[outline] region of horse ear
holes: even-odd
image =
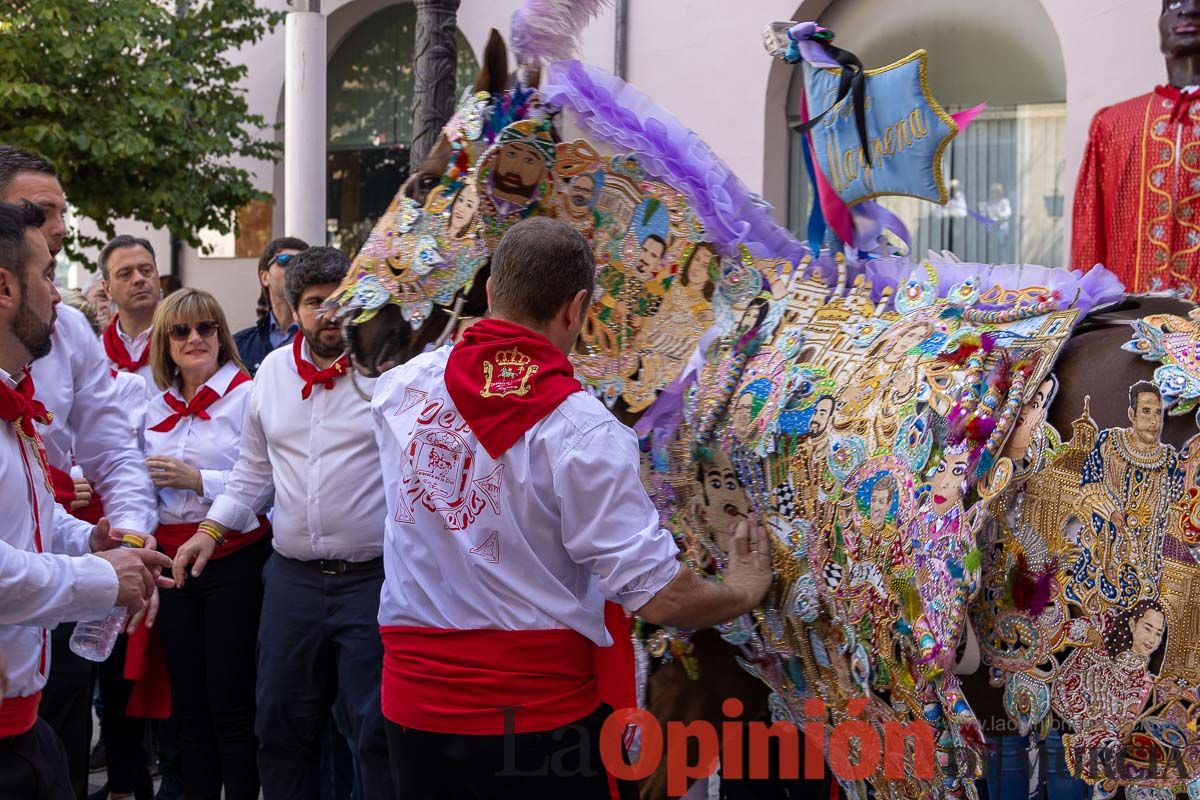
[[[507,88],[508,76],[508,58],[507,47],[503,38],[497,30],[493,28],[490,32],[488,41],[485,47],[481,68],[474,85],[474,92],[487,91],[493,94],[500,94]]]

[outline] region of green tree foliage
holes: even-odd
[[[249,173],[233,165],[236,158],[276,160],[280,149],[262,117],[250,114],[242,85],[248,69],[230,59],[239,48],[254,43],[282,20],[283,14],[258,8],[253,0],[193,0],[181,16],[164,0],[4,0],[5,11],[0,16],[0,142],[37,152],[55,164],[72,205],[112,236],[114,221],[131,217],[171,231],[196,247],[200,229],[230,230],[238,207],[269,196],[253,187]]]

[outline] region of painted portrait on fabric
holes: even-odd
[[[475,168],[480,212],[482,216],[483,234],[491,249],[497,243],[509,224],[541,210],[551,199],[556,152],[550,120],[545,117],[514,122],[503,129],[492,146],[481,156]]]

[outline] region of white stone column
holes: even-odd
[[[326,240],[326,73],[327,69],[326,21],[320,10],[320,0],[294,0],[286,21],[284,154],[284,235],[302,238],[311,245],[324,245]]]

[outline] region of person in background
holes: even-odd
[[[162,295],[161,286],[153,248],[149,241],[128,235],[119,235],[104,246],[99,259],[104,288],[117,310],[103,336],[104,347],[114,370],[137,373],[145,380],[148,393],[154,384],[149,364],[149,344],[150,328],[154,313]]]
[[[292,237],[281,237],[270,242],[260,257],[257,274],[261,287],[257,311],[258,319],[255,325],[237,332],[234,337],[242,361],[252,376],[256,374],[267,354],[283,345],[291,343],[298,329],[285,289],[286,270],[291,260],[298,254],[308,249],[308,245],[302,240]]]
[[[269,523],[252,511],[226,546],[218,549],[203,575],[162,593],[159,630],[165,650],[180,741],[185,795],[190,800],[221,800],[254,800],[258,797],[257,744],[254,734],[256,647],[262,598],[262,568],[270,552]],[[237,460],[252,383],[240,360],[221,306],[210,293],[184,288],[165,298],[156,311],[150,342],[152,370],[161,393],[149,402],[145,435],[148,468],[158,491],[160,525],[156,536],[161,550],[172,558],[192,536],[206,536],[198,528]]]
[[[374,380],[354,380],[338,326],[322,317],[320,307],[345,276],[350,260],[334,247],[312,247],[296,256],[287,269],[286,292],[301,331],[291,346],[270,352],[254,381],[237,462],[201,527],[234,540],[250,509],[258,508],[274,494],[273,552],[264,569],[264,598],[259,635],[256,728],[263,793],[266,800],[316,797],[318,783],[320,736],[335,703],[344,719],[367,800],[392,797],[379,695],[382,648],[376,616],[383,577],[383,532],[386,510],[377,443],[372,430],[369,398]],[[204,573],[218,545],[210,535],[195,535],[177,551],[173,569],[184,587]]]
[[[0,532],[0,650],[6,657],[0,713],[0,797],[27,800],[70,800],[75,795],[63,745],[46,721],[39,715],[51,657],[47,627],[79,619],[104,617],[114,606],[125,607],[138,618],[155,587],[157,571],[170,560],[146,548],[118,549],[119,537],[113,537],[107,518],[94,525],[70,517],[54,499],[45,451],[36,423],[48,421],[47,409],[38,401],[28,364],[51,351],[59,297],[53,283],[55,263],[38,228],[46,222],[41,208],[25,202],[19,205],[0,203],[0,506],[7,516]]]
[[[106,291],[102,277],[98,274],[95,274],[82,294],[94,310],[100,331],[106,329],[110,323],[113,315],[112,303]]]
[[[50,353],[33,361],[30,372],[37,389],[36,399],[54,416],[50,424],[37,423],[45,448],[56,500],[68,508],[77,497],[71,470],[77,464],[95,491],[88,505],[74,510],[73,515],[94,525],[105,515],[116,532],[145,536],[152,533],[157,523],[154,492],[137,439],[129,430],[127,406],[111,376],[105,353],[84,316],[73,308],[59,306],[51,337]],[[39,712],[61,739],[67,754],[71,786],[79,800],[86,797],[92,730],[92,695],[94,664],[71,653],[68,644],[73,625],[60,625],[53,628],[51,670]],[[52,256],[62,250],[67,231],[64,219],[67,202],[53,165],[37,155],[0,144],[0,202],[16,203],[27,199],[43,212],[40,231]],[[157,595],[153,597],[150,605],[157,607]]]

